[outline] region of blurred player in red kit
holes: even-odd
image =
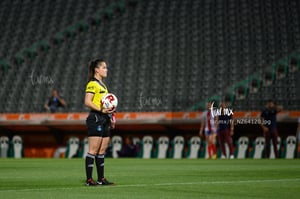
[[[215,141],[216,137],[216,132],[215,121],[211,112],[212,110],[211,108],[213,103],[209,102],[207,104],[207,110],[203,112],[201,121],[200,132],[199,131],[200,137],[203,137],[203,131],[205,136],[208,152],[209,158],[216,159],[216,151],[217,153]]]

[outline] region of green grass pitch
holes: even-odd
[[[273,160],[254,160],[250,159],[242,160],[214,160],[194,159],[196,160],[182,159],[178,160],[172,159],[116,159],[106,158],[105,165],[105,171],[107,179],[116,183],[114,186],[104,186],[88,187],[84,186],[85,174],[84,163],[84,159],[0,159],[0,198],[28,198],[32,199],[37,198],[53,198],[57,199],[80,198],[126,198],[130,199],[137,198],[168,198],[172,199],[181,198],[185,199],[196,198],[286,198],[291,199],[300,197],[300,160],[285,160],[281,159]],[[94,166],[94,177],[96,180],[96,171]]]

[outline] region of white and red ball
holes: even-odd
[[[116,109],[118,104],[118,100],[116,96],[114,94],[110,93],[107,93],[109,94],[104,95],[101,100],[102,107],[106,109]]]

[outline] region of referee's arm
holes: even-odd
[[[85,106],[86,106],[93,110],[100,111],[101,111],[101,108],[96,106],[93,102],[92,99],[93,101],[94,94],[92,93],[87,92],[85,95]]]

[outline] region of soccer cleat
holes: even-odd
[[[97,181],[97,184],[100,185],[112,185],[115,183],[107,181],[106,178],[102,178],[102,180],[101,181]]]
[[[88,186],[95,186],[98,184],[91,178],[87,180],[85,185]]]

